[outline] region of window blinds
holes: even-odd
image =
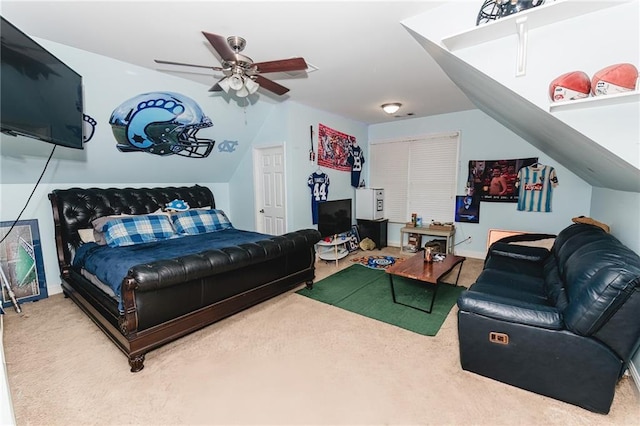
[[[409,221],[412,213],[416,213],[427,223],[432,220],[446,222],[454,220],[456,182],[458,165],[459,133],[443,134],[370,143],[370,188],[385,188],[385,216],[392,222],[405,223]]]

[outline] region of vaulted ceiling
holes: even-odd
[[[196,81],[211,87],[223,74],[206,69],[156,64],[156,59],[219,67],[220,61],[201,31],[228,36],[242,36],[247,42],[243,53],[258,62],[302,56],[311,67],[308,72],[267,74],[277,82],[291,90],[281,98],[263,90],[258,91],[262,100],[277,102],[287,99],[369,124],[473,109],[474,106],[402,26],[400,21],[441,5],[443,1],[256,1],[20,1],[2,0],[2,16],[31,36],[41,38]],[[384,114],[379,106],[384,103],[398,101],[404,105],[395,117]]]

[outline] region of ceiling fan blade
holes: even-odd
[[[196,67],[210,69],[218,71],[224,70],[220,67],[202,65],[183,63],[175,62],[171,61],[157,60],[156,58],[155,62],[161,64],[166,64],[184,66]]]
[[[223,61],[232,62],[236,60],[235,52],[231,49],[225,37],[215,34],[209,33],[202,31],[203,35],[206,37],[209,42],[218,53]]]
[[[261,87],[270,91],[278,95],[282,95],[288,92],[289,89],[279,84],[260,75],[255,76],[255,80]]]
[[[294,58],[278,60],[263,62],[254,63],[254,66],[257,67],[258,72],[263,73],[290,71],[306,70],[307,66],[306,62],[303,58],[299,57],[298,58]]]

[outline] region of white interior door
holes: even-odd
[[[274,235],[281,235],[286,233],[286,202],[285,195],[286,191],[285,184],[284,146],[268,147],[254,150],[254,161],[256,181],[255,184],[255,204],[257,208],[256,221],[256,228],[258,232]]]

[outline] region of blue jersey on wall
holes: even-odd
[[[349,155],[347,161],[351,166],[351,185],[356,188],[359,187],[360,178],[362,167],[365,162],[364,156],[362,150],[359,146],[353,146],[350,148]]]
[[[318,203],[321,202],[327,201],[329,185],[329,179],[328,175],[320,170],[318,170],[309,176],[308,181],[308,185],[311,190],[312,223],[317,225],[318,221]]]

